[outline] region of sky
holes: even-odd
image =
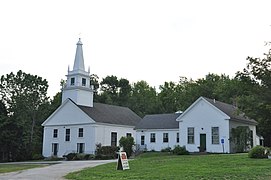
[[[86,71],[89,66],[91,74],[97,74],[101,80],[108,75],[114,75],[120,78],[126,78],[132,83],[142,80],[147,81],[150,86],[158,88],[166,81],[178,82],[180,77],[185,77],[194,79],[203,78],[209,73],[224,74],[234,77],[235,73],[246,67],[248,56],[255,57],[262,57],[270,47],[265,46],[265,42],[271,41],[271,0],[265,0],[254,1],[248,0],[177,0],[101,0],[97,1],[91,0],[13,0],[2,0],[0,6],[0,76],[21,70],[27,73],[40,76],[49,82],[48,95],[52,97],[60,90],[60,80],[65,78],[69,65],[72,69],[78,37],[83,41],[83,48]]]

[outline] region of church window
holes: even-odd
[[[155,133],[151,133],[150,136],[150,141],[151,143],[155,143],[156,139],[155,138]]]
[[[132,137],[132,134],[130,133],[126,133],[126,137]]]
[[[141,137],[141,145],[145,145],[145,136],[143,134]]]
[[[71,78],[71,84],[72,86],[75,85],[75,78]]]
[[[176,137],[176,142],[179,143],[179,132],[177,132]]]
[[[84,153],[85,149],[85,144],[83,143],[77,143],[77,153]]]
[[[78,137],[83,137],[83,128],[79,128],[78,133]]]
[[[52,152],[54,156],[57,156],[58,150],[59,147],[57,146],[59,146],[58,143],[52,143]]]
[[[84,78],[82,78],[82,86],[86,86],[86,79]]]
[[[66,132],[65,141],[70,141],[70,129],[66,129]]]
[[[212,127],[211,131],[212,129],[212,144],[219,144],[219,127]]]
[[[57,138],[58,136],[58,129],[54,129],[53,132],[53,138]]]
[[[111,132],[111,146],[115,146],[116,148],[117,144],[117,132]]]
[[[168,137],[168,133],[163,133],[163,142],[165,143],[169,141]]]
[[[188,144],[194,144],[194,127],[188,127],[187,131],[188,139]]]

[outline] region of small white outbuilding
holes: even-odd
[[[248,142],[250,148],[256,145],[259,145],[259,138],[256,134],[256,128],[257,122],[254,120],[247,117],[234,106],[233,105],[210,99],[204,97],[200,97],[185,111],[181,114],[164,114],[146,115],[136,127],[136,142],[139,149],[144,149],[150,151],[152,150],[159,151],[168,147],[172,149],[177,145],[184,146],[190,152],[199,152],[222,153],[232,153],[236,152],[236,145],[232,137],[232,129],[242,126],[249,128],[249,132],[250,138]]]
[[[256,145],[256,128],[257,122],[247,117],[242,113],[233,105],[210,99],[204,97],[200,97],[180,116],[176,119],[179,123],[180,139],[180,145],[185,145],[188,151],[193,152],[199,152],[197,151],[216,153],[235,153],[235,146],[234,141],[231,141],[232,137],[231,130],[239,126],[244,126],[249,127],[250,131],[250,146],[252,147]]]

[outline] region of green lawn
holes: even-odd
[[[5,173],[17,171],[28,169],[39,167],[42,167],[47,165],[35,164],[0,164],[0,173]]]
[[[191,155],[181,156],[169,155],[166,153],[145,153],[135,159],[136,160],[129,161],[130,170],[120,171],[116,169],[116,163],[112,163],[90,168],[77,172],[68,174],[65,178],[78,180],[101,179],[107,180],[120,179],[135,179],[140,180],[144,179],[148,180],[155,179],[168,180],[177,179],[175,180],[184,179],[255,179],[271,179],[271,160],[267,159],[252,159],[248,158],[247,154],[224,154],[202,155]]]

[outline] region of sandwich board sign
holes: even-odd
[[[117,170],[123,170],[130,169],[129,166],[128,159],[126,153],[127,152],[119,152],[117,166]]]

